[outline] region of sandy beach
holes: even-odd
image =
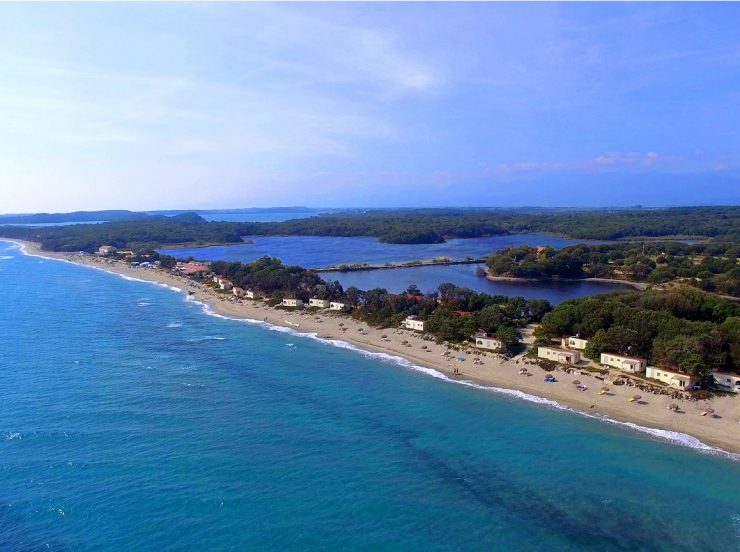
[[[510,359],[494,354],[452,350],[447,357],[448,347],[412,331],[391,328],[381,329],[373,328],[346,315],[324,311],[293,312],[269,307],[262,302],[249,300],[237,301],[230,295],[219,293],[185,278],[163,270],[132,267],[125,263],[108,261],[94,257],[41,251],[36,243],[7,240],[21,244],[29,254],[65,260],[133,278],[155,282],[191,292],[193,298],[210,306],[215,313],[234,318],[250,319],[290,328],[295,331],[315,334],[322,338],[342,340],[364,350],[384,353],[403,358],[414,364],[436,370],[453,380],[520,392],[554,401],[560,405],[589,415],[642,426],[654,435],[700,448],[700,444],[689,438],[672,432],[685,434],[707,445],[734,453],[740,453],[740,396],[723,396],[708,401],[678,400],[662,395],[647,394],[632,387],[609,385],[610,391],[603,396],[598,393],[604,382],[591,373],[580,371],[572,374],[562,370],[555,371],[556,383],[545,382],[543,369],[521,356]],[[719,417],[702,416],[702,410],[711,406]],[[589,387],[586,391],[576,390],[575,379]],[[630,403],[629,398],[635,394],[642,394],[641,400]],[[666,409],[670,403],[678,403],[678,412]],[[621,373],[616,370],[605,377],[609,380]],[[519,374],[524,366],[530,374]]]

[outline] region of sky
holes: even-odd
[[[225,208],[300,205],[323,207],[368,206],[576,206],[740,204],[740,3],[504,3],[150,3],[0,3],[0,213],[105,209]]]

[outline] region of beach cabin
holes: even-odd
[[[588,343],[588,340],[581,338],[577,336],[571,336],[562,339],[561,342],[562,347],[573,349],[581,350],[585,350]]]
[[[337,311],[343,311],[348,309],[348,307],[346,303],[340,302],[330,302],[329,307],[330,310]]]
[[[244,298],[246,294],[245,290],[244,289],[237,286],[234,286],[232,290],[233,294],[238,298]]]
[[[232,290],[233,286],[233,284],[229,281],[225,279],[218,279],[218,284],[221,290],[228,291]]]
[[[249,299],[256,299],[257,297],[257,295],[255,291],[251,290],[245,290],[245,297]]]
[[[494,351],[499,351],[503,349],[503,343],[499,340],[495,338],[491,337],[485,332],[477,332],[473,337],[476,348]]]
[[[303,307],[304,303],[300,299],[292,298],[285,298],[282,302],[282,306],[289,307],[298,308]]]
[[[413,315],[409,316],[404,320],[403,325],[406,329],[417,331],[424,331],[424,321],[417,316]]]
[[[102,245],[104,246],[100,246],[97,253],[102,256],[106,256],[116,252],[117,248],[113,246],[109,245]]]
[[[329,308],[330,304],[329,300],[314,298],[310,298],[309,301],[309,307],[325,308]]]
[[[619,369],[625,372],[632,373],[640,373],[646,370],[647,363],[646,359],[613,354],[611,353],[602,353],[600,359],[601,364]]]
[[[580,352],[573,350],[564,349],[557,347],[548,347],[542,346],[538,348],[538,357],[544,359],[565,364],[577,364],[581,359]]]
[[[736,393],[740,393],[740,374],[716,371],[712,373],[713,378],[716,385],[730,390]]]
[[[690,389],[696,382],[696,378],[689,374],[681,373],[656,367],[648,366],[646,368],[646,377],[649,378],[658,380],[673,387],[684,390]]]

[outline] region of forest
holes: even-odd
[[[440,209],[377,210],[353,214],[330,214],[281,222],[252,223],[246,222],[207,222],[195,213],[187,213],[173,217],[153,216],[135,221],[122,221],[98,224],[40,227],[0,226],[0,236],[41,242],[43,249],[69,251],[81,250],[92,251],[104,243],[126,247],[153,247],[176,244],[239,243],[242,236],[290,235],[335,236],[345,237],[368,236],[390,243],[439,243],[452,238],[469,238],[517,233],[546,232],[579,239],[606,240],[685,236],[698,237],[740,243],[740,206],[722,207],[695,207],[660,209],[602,210]]]
[[[564,302],[545,315],[540,326],[535,333],[538,341],[548,343],[553,338],[576,335],[589,340],[584,355],[597,361],[603,351],[646,358],[649,364],[704,377],[713,369],[740,372],[740,306],[709,293],[686,286],[665,291],[617,292]]]
[[[519,341],[519,329],[527,324],[539,321],[551,307],[547,301],[487,295],[447,283],[440,285],[436,292],[424,295],[413,285],[403,294],[394,294],[380,288],[365,291],[354,287],[344,288],[336,281],[323,281],[316,272],[299,267],[283,265],[279,259],[264,257],[251,263],[227,262],[218,261],[211,264],[213,272],[228,279],[235,285],[260,292],[276,303],[284,297],[295,297],[307,302],[310,297],[343,301],[353,306],[353,316],[377,327],[397,327],[408,315],[418,315],[427,321],[425,331],[440,340],[459,342],[469,339],[476,331],[483,330],[501,339],[511,351]]]
[[[724,241],[690,244],[674,241],[662,242],[622,242],[605,244],[569,246],[557,251],[549,247],[539,248],[524,246],[516,248],[511,247],[492,254],[487,261],[488,270],[491,275],[525,278],[585,278],[592,277],[613,278],[657,284],[678,280],[707,291],[715,291],[740,298],[740,266],[737,261],[740,256],[740,243]]]

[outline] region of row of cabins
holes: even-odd
[[[692,375],[647,365],[647,360],[643,358],[607,353],[601,353],[600,360],[601,365],[612,367],[624,372],[633,374],[644,373],[647,378],[658,380],[672,387],[683,390],[690,389],[697,383],[696,378]],[[561,347],[545,346],[538,347],[538,357],[560,363],[572,365],[580,363],[581,359],[581,353],[586,347],[589,341],[578,336],[570,336],[561,340]],[[723,380],[720,384],[726,387],[734,388],[740,393],[740,376],[733,374],[727,374],[715,373],[715,381],[719,378]]]
[[[347,304],[343,302],[326,300],[327,299],[309,298],[308,308],[309,307],[328,309],[334,311],[343,311],[347,310],[348,306]],[[284,298],[281,304],[282,306],[294,308],[301,308],[305,306],[305,304],[302,300],[295,298]]]
[[[472,336],[476,348],[485,350],[496,351],[500,351],[504,349],[504,345],[502,341],[494,337],[490,336],[485,332],[481,331]],[[423,332],[425,328],[425,322],[419,317],[415,315],[410,315],[403,321],[402,326],[406,329]]]

